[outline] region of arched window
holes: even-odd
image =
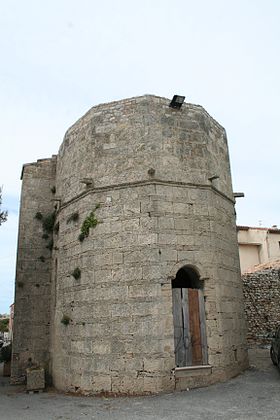
[[[187,288],[198,289],[202,289],[203,285],[204,284],[200,281],[198,273],[191,267],[189,266],[185,266],[178,270],[175,279],[172,280],[172,288]]]
[[[199,279],[199,274],[192,266],[185,266],[178,270],[176,277],[172,281],[173,312],[175,352],[176,366],[180,367],[187,366],[202,365],[207,364],[207,344],[206,339],[205,316],[203,292],[203,282]]]

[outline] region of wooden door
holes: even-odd
[[[207,352],[205,324],[204,301],[202,291],[198,289],[184,288],[172,288],[173,304],[174,335],[175,353],[175,359],[177,367],[191,366],[207,364]]]

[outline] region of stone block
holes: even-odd
[[[119,377],[112,377],[112,392],[115,393],[130,395],[140,394],[144,392],[144,379],[145,378],[141,377],[121,376]]]
[[[97,373],[93,375],[92,380],[92,388],[95,393],[109,392],[113,391],[114,392],[112,388],[112,379],[110,375],[101,375]]]
[[[177,242],[177,238],[175,233],[160,233],[158,236],[158,244],[161,245],[175,245]]]
[[[111,344],[110,342],[102,341],[95,341],[93,342],[92,343],[92,352],[95,354],[105,354],[105,355],[110,353],[111,351]]]
[[[155,244],[159,241],[157,239],[158,235],[155,233],[148,233],[146,234],[138,234],[137,237],[137,243],[140,245],[146,245]]]
[[[175,249],[165,248],[161,248],[160,251],[160,260],[164,262],[167,261],[176,262],[177,260],[177,252]]]
[[[174,226],[174,217],[164,217],[160,216],[159,218],[158,216],[158,229],[163,232],[167,230],[167,231],[172,230],[173,232]]]
[[[45,370],[42,368],[38,368],[34,369],[29,367],[26,371],[27,384],[26,387],[27,391],[32,391],[43,390],[45,387]]]
[[[168,389],[168,387],[166,388],[165,388],[164,384],[163,377],[157,376],[146,376],[142,379],[144,379],[144,393],[150,393],[152,394],[162,392],[163,390]],[[169,390],[172,389],[174,389],[171,383],[171,388],[169,385]]]

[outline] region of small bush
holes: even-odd
[[[40,220],[44,219],[43,218],[43,216],[41,212],[37,212],[35,215],[35,219]]]
[[[47,239],[49,238],[49,235],[46,233],[45,232],[42,236],[42,238],[46,240]]]
[[[77,281],[81,276],[81,272],[80,268],[76,267],[72,273],[71,274]]]
[[[54,227],[56,215],[56,212],[52,212],[43,218],[42,222],[43,228],[46,233],[52,233]]]
[[[80,233],[78,237],[79,241],[82,242],[84,241],[85,237],[86,236],[82,233]]]
[[[3,346],[0,350],[0,362],[7,362],[11,361],[12,348],[11,344],[7,344],[9,345]]]
[[[61,320],[61,323],[65,325],[68,325],[69,324],[71,320],[69,316],[65,315],[64,314]]]
[[[7,318],[2,319],[4,318],[0,319],[0,332],[8,332],[9,330],[9,319]]]
[[[56,187],[54,186],[52,188],[51,186],[51,191],[54,195],[56,192]]]
[[[39,259],[41,262],[45,262],[45,257],[44,256],[40,256]]]
[[[89,229],[91,228],[95,228],[99,222],[98,221],[96,217],[94,212],[92,211],[86,218],[83,223],[81,228],[81,232],[86,238],[89,234]]]
[[[155,174],[155,169],[154,168],[150,168],[148,171],[148,173],[150,176],[154,176]]]
[[[79,218],[79,213],[77,212],[75,212],[71,214],[68,218],[66,222],[68,224],[73,221],[74,222],[78,220]]]

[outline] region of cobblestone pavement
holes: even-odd
[[[250,352],[251,368],[241,375],[227,382],[204,388],[188,391],[147,397],[115,398],[101,398],[69,396],[50,391],[39,394],[30,395],[23,392],[23,388],[9,386],[6,378],[0,377],[0,420],[81,420],[98,419],[111,420],[115,419],[126,420],[153,419],[174,420],[188,419],[227,420],[248,419],[252,420],[261,419],[280,420],[280,374],[270,361],[268,349],[252,349]]]

